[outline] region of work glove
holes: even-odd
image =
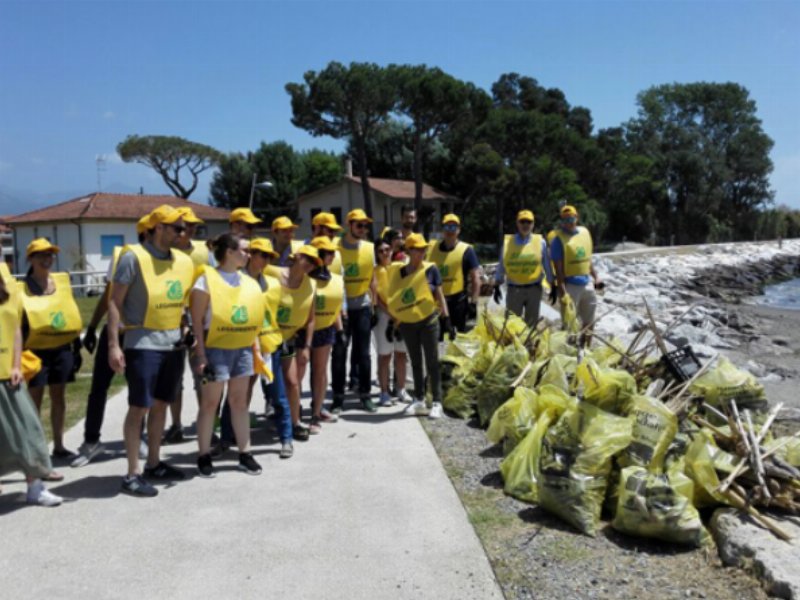
[[[477,303],[469,301],[467,305],[467,318],[470,320],[477,320]]]
[[[499,304],[503,297],[501,289],[499,284],[494,285],[493,297],[494,301]]]
[[[73,374],[78,372],[82,365],[82,358],[80,350],[83,347],[79,338],[73,342],[72,347],[72,351],[74,359],[73,363],[72,372]]]
[[[377,325],[378,321],[378,316],[377,311],[373,310],[370,320],[370,328],[372,329]]]
[[[82,342],[85,349],[91,354],[95,351],[97,340],[96,332],[94,328],[88,328]]]
[[[387,326],[385,333],[388,342],[392,343],[394,340],[394,328],[392,323],[390,322]]]
[[[548,299],[550,304],[553,306],[555,306],[558,299],[558,291],[556,286],[554,285],[550,290]]]
[[[447,333],[450,341],[454,341],[456,337],[456,330],[451,321],[450,317],[449,316],[443,317],[442,321],[442,325],[444,329]]]

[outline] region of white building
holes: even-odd
[[[56,257],[53,271],[86,272],[90,274],[73,277],[72,285],[90,285],[102,288],[114,247],[137,242],[136,223],[143,216],[162,204],[168,204],[175,207],[188,206],[206,223],[199,227],[197,237],[201,239],[218,234],[228,229],[228,211],[223,209],[184,200],[173,196],[157,195],[139,195],[104,193],[95,193],[8,218],[6,222],[13,230],[14,273],[22,273],[28,268],[25,253],[27,245],[35,238],[45,237],[62,250]]]

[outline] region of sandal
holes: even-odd
[[[48,475],[42,478],[43,481],[54,482],[59,482],[64,480],[64,475],[55,471],[51,471]]]

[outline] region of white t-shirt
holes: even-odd
[[[217,272],[227,284],[233,287],[239,287],[241,284],[241,280],[242,274],[238,271],[230,272],[219,270]],[[202,274],[196,281],[192,289],[201,291],[208,294],[207,281],[206,275]],[[203,324],[204,330],[208,330],[210,326],[211,316],[211,307],[210,301],[204,317]]]

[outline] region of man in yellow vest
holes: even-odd
[[[288,216],[280,216],[272,221],[272,230],[273,236],[272,243],[274,250],[278,253],[279,257],[277,261],[272,263],[280,267],[284,267],[288,266],[289,258],[296,250],[303,246],[303,242],[294,240],[294,235],[298,225],[294,224]]]
[[[560,209],[560,225],[551,243],[550,252],[556,270],[557,292],[560,299],[568,293],[573,302],[581,324],[586,331],[579,343],[587,346],[591,341],[597,301],[595,289],[601,289],[603,285],[596,273],[592,264],[593,242],[590,232],[584,227],[577,225],[578,213],[574,206],[566,205]]]
[[[460,228],[460,219],[456,214],[446,214],[442,221],[443,240],[439,241],[433,240],[428,249],[427,260],[437,265],[442,278],[442,289],[445,296],[452,325],[460,332],[466,332],[467,318],[474,319],[477,315],[477,306],[480,290],[480,264],[472,246],[459,240]],[[468,294],[467,281],[472,286]],[[441,335],[444,335],[444,328],[441,328]]]
[[[332,412],[337,415],[343,408],[345,391],[347,347],[352,339],[351,366],[351,376],[355,375],[358,381],[357,387],[363,408],[369,412],[377,411],[370,397],[371,385],[371,368],[370,345],[371,330],[377,320],[377,316],[373,308],[374,298],[374,271],[375,261],[373,244],[365,240],[372,221],[362,209],[354,209],[349,212],[346,219],[347,228],[344,237],[339,240],[339,250],[344,268],[347,310],[343,314],[345,335],[337,339],[332,351],[332,383],[333,395]]]
[[[416,232],[418,220],[417,212],[413,205],[403,205],[401,208],[401,227],[400,231],[402,234],[404,239],[406,239],[411,235]]]
[[[175,247],[185,253],[191,258],[196,270],[209,263],[209,251],[208,247],[204,241],[194,239],[198,225],[205,222],[198,217],[190,207],[185,206],[177,209],[182,216],[186,229],[183,234],[179,237]]]
[[[145,479],[164,480],[184,479],[185,473],[160,461],[160,448],[168,403],[175,398],[181,382],[184,368],[183,354],[178,347],[182,341],[181,322],[187,297],[193,281],[193,264],[187,255],[171,248],[185,229],[181,214],[169,205],[162,205],[151,213],[152,239],[139,246],[132,246],[120,256],[114,276],[109,308],[108,331],[109,365],[117,373],[125,373],[128,384],[128,410],[123,429],[128,468],[121,487],[125,493],[138,496],[155,496],[159,491]],[[148,456],[143,475],[139,468],[139,434],[143,417],[148,417]],[[122,349],[119,342],[120,325],[123,321],[126,326]]]
[[[230,230],[233,233],[249,239],[252,237],[257,226],[263,222],[261,219],[257,218],[249,208],[244,207],[240,207],[233,210],[229,216]]]
[[[542,295],[542,283],[546,276],[548,283],[553,281],[546,242],[540,234],[533,234],[534,214],[529,210],[520,210],[517,215],[517,234],[505,236],[499,262],[495,274],[494,298],[497,303],[502,297],[500,286],[507,279],[507,292],[506,307],[512,312],[523,318],[530,327],[534,326],[538,322]]]

